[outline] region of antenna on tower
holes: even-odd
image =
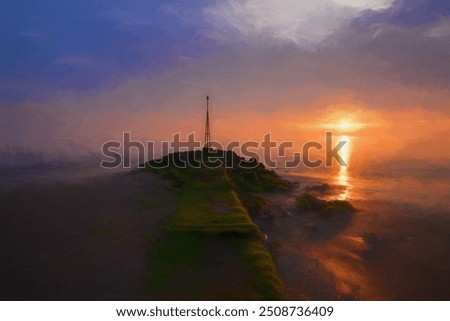
[[[207,106],[206,115],[205,133],[204,140],[204,149],[208,149],[208,151],[211,147],[210,127],[209,120],[209,96],[206,96],[206,108]]]

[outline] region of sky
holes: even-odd
[[[78,0],[9,1],[0,1],[0,138],[0,148],[25,147],[40,153],[73,155],[99,151],[103,141],[120,138],[123,131],[130,131],[133,138],[141,140],[162,140],[179,131],[203,133],[204,97],[210,94],[212,105],[212,137],[225,142],[234,139],[259,139],[270,130],[277,139],[297,141],[319,139],[325,128],[321,124],[336,122],[343,118],[366,124],[359,134],[361,159],[369,159],[368,154],[398,159],[411,157],[449,159],[445,148],[437,150],[432,146],[449,144],[450,130],[450,2],[443,0],[329,0],[302,1],[236,0],[210,1]]]

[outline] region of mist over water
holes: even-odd
[[[107,176],[123,172],[130,171],[130,169],[119,168],[113,169],[104,169],[99,166],[99,161],[95,162],[86,162],[54,163],[50,164],[40,163],[24,167],[8,167],[0,168],[0,190],[8,190],[27,185],[31,185],[38,189],[40,186],[51,185],[56,183],[75,184],[83,182],[89,179]]]
[[[337,299],[360,300],[385,300],[426,299],[448,300],[450,264],[450,238],[448,231],[450,224],[450,192],[446,166],[436,165],[436,160],[399,166],[395,160],[382,166],[375,164],[361,168],[352,162],[354,145],[342,151],[344,160],[350,164],[346,167],[335,166],[329,169],[311,169],[301,168],[276,171],[282,176],[294,183],[294,190],[286,194],[266,195],[269,204],[267,212],[272,219],[262,218],[256,221],[268,236],[270,249],[274,257],[289,294],[294,299],[329,300]],[[100,168],[98,161],[74,162],[68,163],[36,164],[32,166],[0,169],[0,189],[7,190],[26,185],[36,187],[58,184],[76,184],[90,179],[129,170],[120,168],[113,170]],[[312,193],[321,198],[329,200],[336,199],[347,200],[355,206],[356,213],[325,217],[319,214],[301,211],[296,205],[295,197],[306,192]],[[402,170],[393,171],[396,166]]]
[[[272,242],[272,249],[290,295],[295,299],[327,300],[332,299],[367,300],[448,300],[450,264],[450,238],[448,231],[450,224],[450,201],[449,178],[417,177],[412,171],[409,176],[404,172],[400,175],[364,175],[360,170],[358,175],[352,175],[351,166],[344,170],[340,169],[324,172],[303,170],[279,171],[281,175],[293,182],[296,187],[290,195],[276,195],[269,199],[271,219],[263,219],[259,222]],[[296,206],[295,197],[306,192],[312,193],[323,199],[345,199],[356,207],[356,213],[324,217],[317,213],[304,212]]]

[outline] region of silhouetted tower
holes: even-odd
[[[211,147],[210,127],[209,118],[209,96],[206,96],[206,106],[207,104],[206,119],[205,131],[204,142],[204,148],[206,149],[210,149]]]

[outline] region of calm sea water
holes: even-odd
[[[330,300],[337,299],[355,299],[370,300],[449,299],[450,251],[450,191],[448,179],[417,179],[405,177],[356,177],[342,171],[334,174],[318,173],[279,172],[281,175],[295,183],[295,190],[287,195],[269,196],[272,214],[259,222],[271,241],[270,245],[290,295],[296,299]],[[323,214],[303,212],[295,206],[295,197],[306,191],[312,192],[325,199],[344,199],[350,201],[357,209],[356,213],[323,217]]]
[[[120,168],[114,169],[105,169],[100,167],[98,163],[62,163],[60,164],[44,164],[21,168],[0,168],[0,189],[8,189],[31,184],[35,185],[60,182],[58,183],[74,183],[81,182],[87,179],[113,174],[115,173],[129,171],[129,169],[124,169]]]

